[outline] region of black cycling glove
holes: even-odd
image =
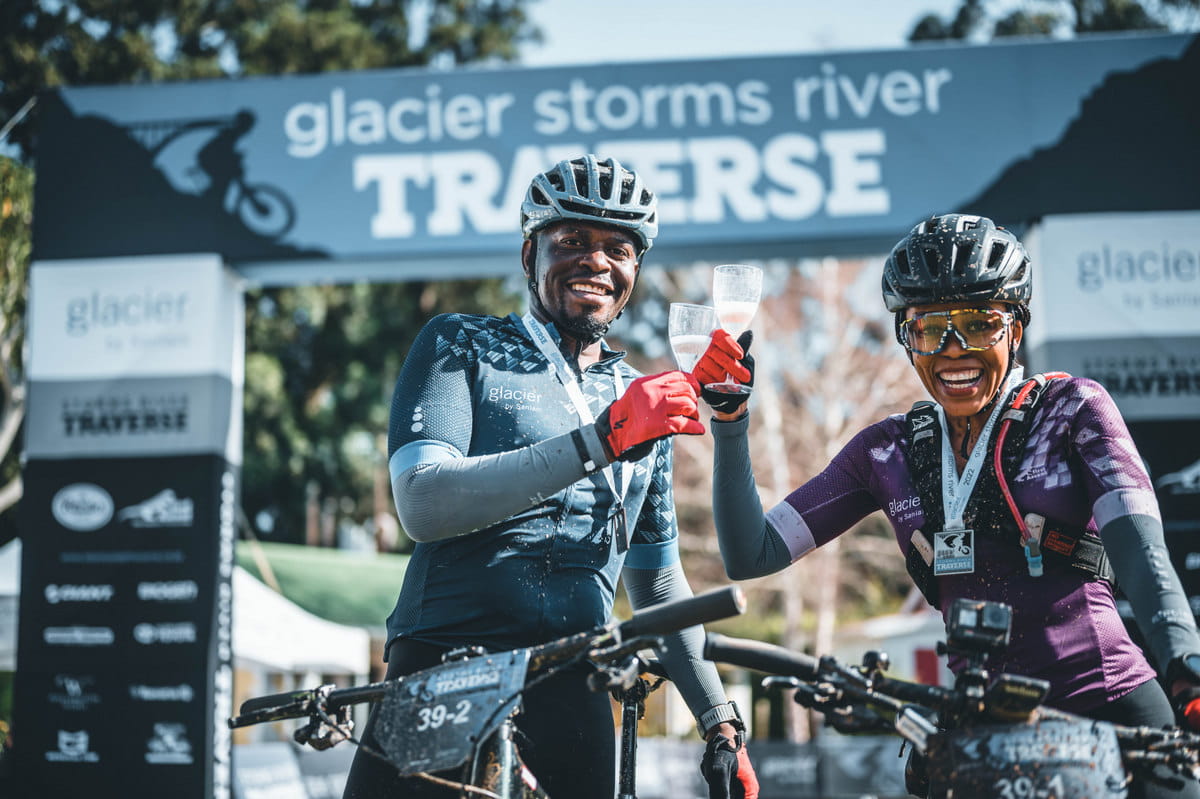
[[[718,391],[703,385],[700,397],[715,411],[723,413],[734,413],[748,401],[749,395],[744,393],[731,393]],[[737,361],[749,371],[749,379],[741,382],[748,387],[752,387],[754,383],[755,363],[753,356],[748,353],[753,340],[753,331],[747,330],[738,337],[737,343],[743,351],[743,356]]]

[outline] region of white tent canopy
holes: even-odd
[[[281,672],[362,675],[369,672],[369,635],[365,630],[329,622],[306,611],[260,582],[240,567],[235,567],[233,582],[233,640],[235,659],[243,666]],[[17,640],[18,605],[20,586],[21,541],[17,539],[0,548],[0,671],[15,671]]]
[[[360,628],[337,624],[313,615],[262,583],[241,567],[235,567],[233,583],[233,642],[235,658],[273,671],[364,675],[369,672],[369,634]]]

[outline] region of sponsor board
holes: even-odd
[[[34,262],[30,277],[29,376],[32,382],[144,376],[221,375],[228,378],[236,373],[233,361],[241,356],[241,333],[230,324],[241,312],[240,282],[224,269],[220,258],[212,255],[166,256],[89,261]],[[140,421],[161,422],[164,417],[147,417]]]
[[[211,453],[223,455],[233,462],[239,461],[240,444],[235,451],[229,438],[240,426],[240,393],[228,377],[219,375],[42,381],[30,380],[28,417],[26,424],[26,453],[31,457],[43,458],[147,456]]]
[[[1136,336],[1127,338],[1087,339],[1052,341],[1033,347],[1029,354],[1030,369],[1034,371],[1061,370],[1077,377],[1089,378],[1101,384],[1112,397],[1127,422],[1182,420],[1200,419],[1200,337]]]

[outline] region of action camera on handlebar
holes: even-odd
[[[952,603],[947,620],[947,634],[946,651],[952,654],[962,655],[974,660],[984,661],[989,655],[1001,651],[1009,644],[1012,620],[1012,609],[1007,604],[958,598]]]

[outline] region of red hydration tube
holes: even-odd
[[[1030,537],[1028,526],[1019,511],[1007,484],[1002,465],[1002,453],[1004,441],[1007,432],[1013,420],[1006,415],[997,434],[996,443],[993,454],[993,466],[1001,491],[1019,530],[1022,544],[1026,544]],[[1029,394],[1039,383],[1032,379],[1025,382],[1010,405],[1010,411],[1018,410]],[[1066,372],[1048,372],[1043,375],[1048,380],[1061,377],[1070,377]]]

